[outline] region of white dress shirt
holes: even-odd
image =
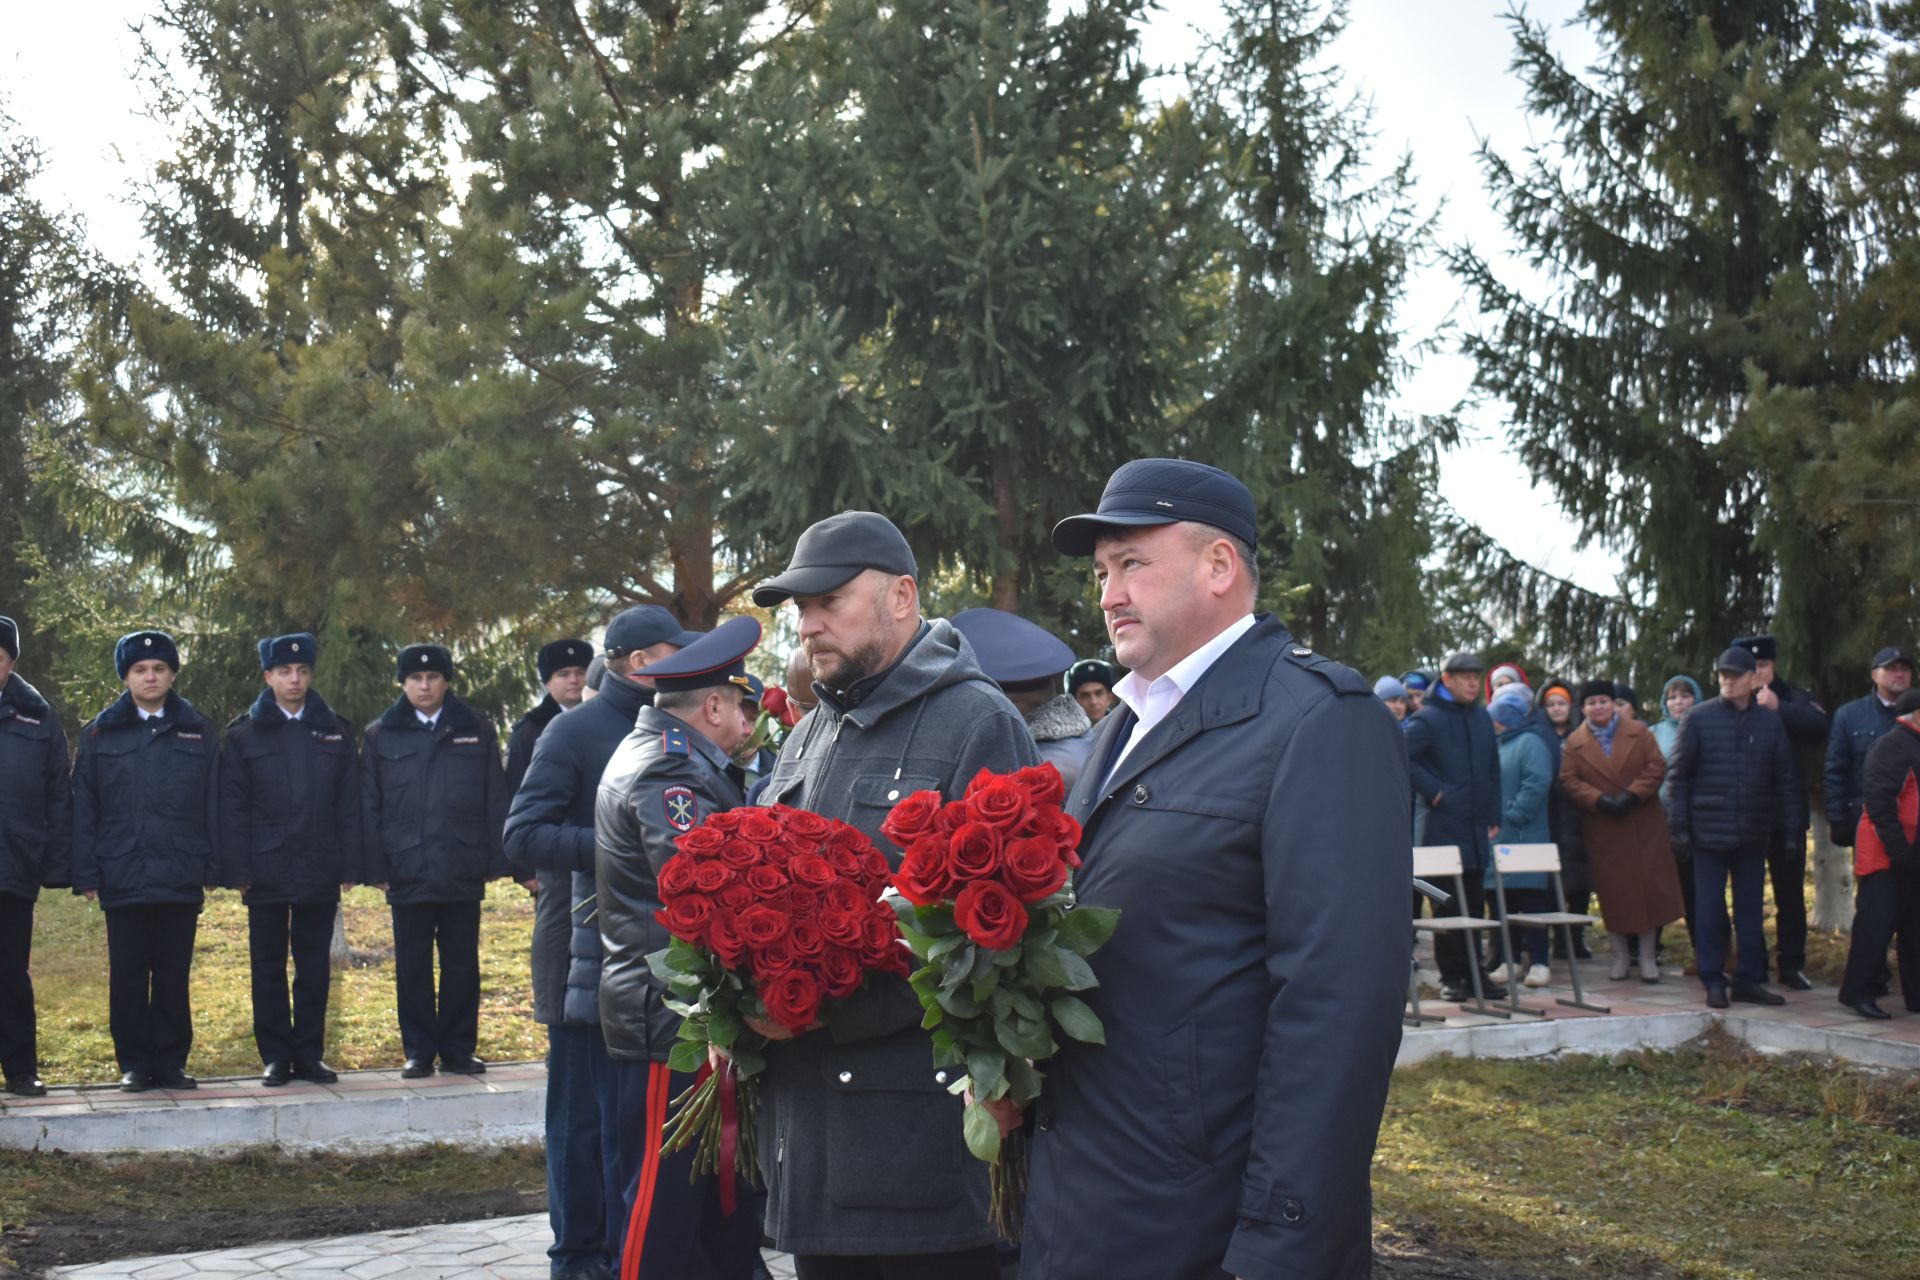
[[[423,726],[430,730],[434,728],[439,717],[439,711],[430,716],[416,709],[415,713],[418,720]]]
[[[141,707],[136,704],[136,710],[141,721],[147,721],[161,719],[164,717],[164,708],[160,711],[155,711],[151,712]]]
[[[1136,722],[1107,776],[1108,783],[1127,757],[1147,734],[1173,712],[1183,697],[1233,644],[1255,625],[1254,615],[1249,612],[1149,684],[1135,672],[1130,672],[1115,684],[1114,692],[1135,714]]]

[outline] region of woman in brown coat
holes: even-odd
[[[1665,773],[1665,759],[1648,727],[1615,711],[1613,683],[1595,680],[1580,689],[1586,722],[1566,738],[1562,753],[1561,786],[1581,814],[1590,872],[1612,948],[1611,978],[1621,980],[1629,971],[1629,935],[1638,935],[1641,978],[1649,983],[1660,980],[1655,950],[1655,930],[1683,916],[1683,903],[1669,841],[1667,823],[1658,795]]]

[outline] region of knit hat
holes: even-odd
[[[1623,700],[1629,703],[1637,714],[1641,708],[1640,700],[1636,692],[1630,685],[1623,682],[1615,682],[1613,695],[1616,700]]]
[[[1400,680],[1391,675],[1384,675],[1377,680],[1373,687],[1374,696],[1379,699],[1384,700],[1395,698],[1406,698],[1407,690]]]
[[[1504,686],[1494,693],[1492,701],[1507,701],[1519,703],[1527,712],[1531,710],[1536,697],[1530,687],[1522,683],[1515,683]]]
[[[1615,683],[1609,680],[1599,679],[1590,679],[1581,684],[1576,705],[1583,705],[1589,698],[1603,697],[1611,701],[1615,696]]]
[[[1525,671],[1516,664],[1510,663],[1503,663],[1496,666],[1489,672],[1488,679],[1489,688],[1500,685],[1504,675],[1508,682],[1527,685]]]
[[[1496,697],[1488,708],[1489,714],[1497,725],[1509,729],[1517,728],[1526,722],[1530,713],[1530,707],[1520,699],[1514,698]]]

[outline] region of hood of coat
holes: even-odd
[[[91,726],[91,732],[138,723],[140,717],[130,691],[123,693],[96,717]],[[204,731],[213,727],[187,700],[170,690],[163,706],[162,715],[184,727],[197,728]]]
[[[924,708],[926,695],[940,689],[970,682],[991,685],[967,639],[945,619],[934,619],[923,623],[919,633],[895,664],[870,684],[863,681],[851,707],[841,693],[816,682],[814,687],[824,709],[869,730],[890,715],[906,707]]]
[[[51,706],[41,694],[16,672],[8,679],[4,688],[0,688],[0,716],[21,715],[36,719],[45,719],[51,712]]]
[[[309,690],[303,706],[302,720],[317,729],[328,730],[343,727],[337,715],[317,692]],[[272,728],[289,722],[285,714],[281,712],[271,689],[263,688],[248,714],[258,727]]]
[[[454,695],[448,694],[442,707],[438,723],[452,733],[464,735],[483,733],[487,727],[476,711]],[[402,730],[421,727],[412,705],[403,695],[380,716],[380,724],[391,730]]]
[[[1087,733],[1092,727],[1091,720],[1073,697],[1063,694],[1036,708],[1024,717],[1027,725],[1037,742],[1048,742],[1077,738]]]
[[[1691,677],[1683,674],[1671,677],[1662,686],[1660,703],[1662,710],[1662,721],[1673,720],[1672,716],[1665,713],[1666,697],[1676,685],[1684,685],[1692,691],[1695,706],[1704,701],[1701,686]]]

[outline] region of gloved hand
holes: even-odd
[[[1640,801],[1640,797],[1630,790],[1625,790],[1615,794],[1613,799],[1618,807],[1616,812],[1623,815],[1629,812],[1637,806]]]
[[[1595,801],[1595,807],[1598,812],[1611,816],[1623,816],[1628,810],[1628,806],[1622,804],[1618,795],[1605,795]]]
[[[1670,846],[1676,858],[1681,859],[1689,859],[1692,855],[1692,842],[1690,836],[1682,833],[1670,833]]]

